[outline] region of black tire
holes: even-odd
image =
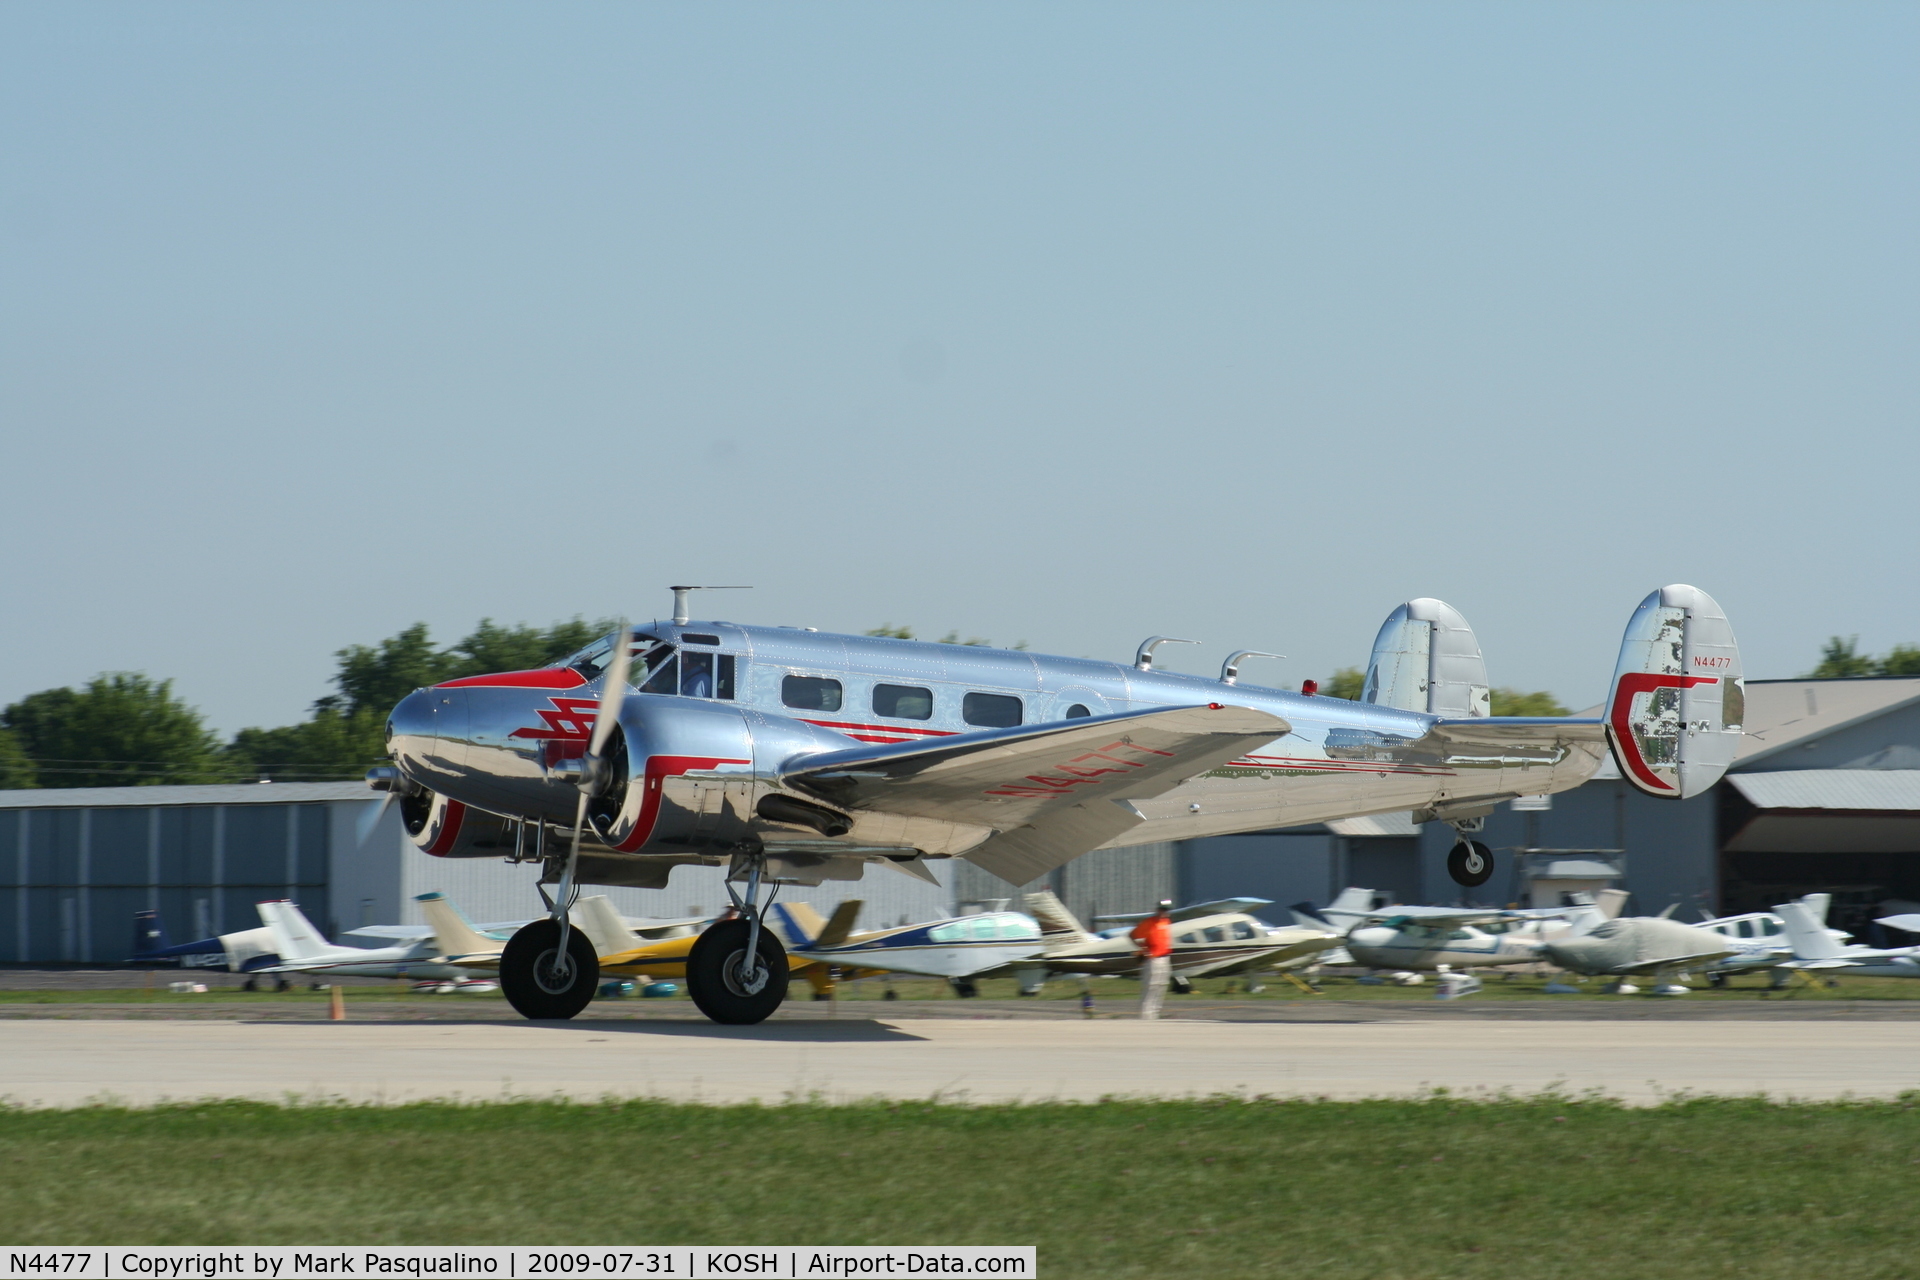
[[[978,987],[969,979],[957,978],[949,980],[956,997],[961,999],[974,998],[978,997]]]
[[[1488,882],[1494,870],[1494,860],[1491,850],[1484,844],[1476,841],[1460,840],[1448,854],[1447,869],[1450,876],[1457,884],[1469,887],[1476,887]]]
[[[554,974],[560,925],[549,918],[528,923],[508,941],[499,961],[499,983],[511,1006],[526,1018],[538,1020],[567,1020],[576,1016],[596,997],[600,967],[592,944],[578,927],[569,929],[567,953],[571,968],[563,975]]]
[[[255,992],[258,988],[257,983],[257,979],[250,977],[243,983],[242,990],[249,992]]]
[[[1189,995],[1194,991],[1191,981],[1184,977],[1176,975],[1169,978],[1169,988],[1172,993],[1178,995]]]
[[[730,1025],[753,1025],[769,1017],[783,1002],[788,990],[789,970],[785,949],[769,928],[761,928],[757,948],[762,972],[754,982],[741,982],[739,972],[745,958],[750,922],[736,919],[717,922],[702,933],[689,952],[686,967],[686,983],[690,997],[703,1014],[715,1022]]]
[[[283,976],[277,980],[274,990],[277,992],[287,992],[292,990],[292,983]]]

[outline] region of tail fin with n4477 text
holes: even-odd
[[[1730,625],[1719,605],[1705,592],[1687,585],[1668,585],[1646,596],[1627,625],[1605,712],[1609,739],[1622,775],[1647,795],[1689,799],[1713,787],[1732,763],[1742,738],[1744,695],[1740,654]]]

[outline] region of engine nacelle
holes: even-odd
[[[403,796],[399,802],[403,826],[415,844],[431,855],[450,858],[507,857],[515,851],[515,824],[504,818],[469,806],[429,790],[420,790]]]
[[[620,729],[609,738],[604,752],[613,783],[588,809],[595,831],[609,847],[623,853],[724,853],[751,839],[755,794],[753,738],[744,709],[725,702],[637,694],[623,701]]]

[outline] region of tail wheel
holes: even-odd
[[[544,1020],[569,1020],[586,1008],[597,992],[600,967],[592,944],[578,928],[570,928],[566,956],[559,954],[559,923],[549,918],[529,923],[513,935],[502,952],[499,965],[499,984],[509,1003],[526,1018]]]
[[[1494,870],[1494,860],[1491,850],[1484,843],[1468,840],[1460,840],[1448,855],[1447,866],[1450,877],[1458,884],[1469,887],[1476,887],[1487,882]]]
[[[748,954],[749,921],[736,919],[718,922],[702,933],[689,952],[686,967],[686,981],[690,997],[703,1014],[717,1023],[747,1026],[765,1020],[784,1002],[789,982],[789,968],[785,949],[769,928],[760,929],[755,957]]]

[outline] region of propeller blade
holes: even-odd
[[[623,622],[618,633],[610,664],[606,670],[599,708],[588,746],[588,756],[597,759],[618,720],[618,716],[627,688],[632,642],[631,629]]]
[[[395,798],[396,793],[388,790],[378,802],[366,808],[356,822],[357,844],[364,845],[370,838]]]

